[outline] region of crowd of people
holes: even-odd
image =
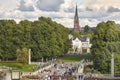
[[[41,72],[40,71],[41,78],[44,80],[51,80],[56,78],[60,79],[58,78],[65,78],[65,76],[71,76],[73,72],[74,73],[77,69],[77,63],[76,65],[72,63],[68,63],[60,62],[59,63],[55,63],[53,67],[49,69],[46,69]],[[41,75],[41,74],[42,74],[43,75]]]

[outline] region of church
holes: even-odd
[[[90,49],[92,45],[90,42],[90,40],[87,36],[87,38],[83,36],[85,35],[83,35],[79,37],[76,37],[76,39],[73,35],[69,34],[69,39],[71,43],[70,44],[72,49],[72,53],[82,54],[83,53],[90,53]],[[74,32],[78,32],[78,34],[81,30],[80,26],[79,25],[79,20],[78,13],[77,4],[76,6],[74,20],[74,27],[72,31]],[[71,52],[70,51],[70,53],[71,53]]]

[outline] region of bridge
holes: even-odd
[[[120,75],[114,75],[114,76],[110,74],[96,74],[88,73],[84,74],[83,69],[84,71],[84,65],[91,65],[94,63],[92,62],[86,62],[83,60],[81,60],[78,65],[78,68],[76,73],[73,73],[73,76],[76,76],[76,80],[97,80],[95,79],[100,80],[120,80]]]
[[[73,75],[76,76],[76,80],[120,80],[120,75],[116,75],[112,76],[111,74],[93,74],[89,73],[85,74],[80,74],[77,73]]]

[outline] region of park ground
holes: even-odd
[[[18,62],[0,62],[0,66],[4,66],[8,67],[13,70],[19,70],[25,72],[32,72],[37,69],[37,65],[39,64],[29,64],[31,65],[27,64],[23,64]],[[91,56],[92,57],[89,53],[88,55],[66,55],[62,56],[56,60],[59,62],[78,62],[83,59],[87,60],[91,60]]]

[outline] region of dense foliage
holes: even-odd
[[[29,53],[28,55],[28,49],[26,48],[21,49],[23,50],[17,49],[16,55],[17,57],[17,61],[25,64],[28,64],[29,56],[28,57]]]
[[[120,54],[120,41],[119,43],[120,39],[120,31],[118,27],[115,23],[114,21],[108,21],[106,22],[102,22],[98,24],[94,32],[94,34],[92,42],[93,46],[92,44],[92,53],[94,58],[93,62],[94,60],[94,68],[98,70],[103,73],[110,73],[110,69],[111,61],[110,63],[111,58],[111,54],[113,53],[115,54],[114,59],[115,57],[115,73],[120,73],[120,71],[118,71],[120,63],[119,64]]]
[[[15,59],[17,58],[16,54],[17,50],[22,50],[24,48],[31,49],[32,53],[32,59],[38,59],[42,57],[54,57],[62,54],[66,52],[68,48],[68,31],[65,27],[60,24],[57,23],[53,21],[49,18],[40,17],[39,20],[33,22],[26,20],[22,21],[18,24],[13,20],[0,20],[0,59],[4,60],[11,59]]]
[[[95,27],[91,27],[87,25],[86,24],[84,28],[83,26],[84,32],[82,35],[86,36],[84,37],[89,37],[90,39],[91,40],[93,36],[94,28]]]

